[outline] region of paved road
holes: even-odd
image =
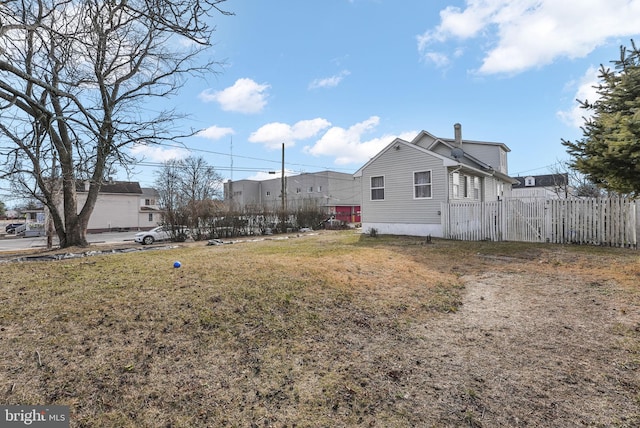
[[[46,248],[46,237],[34,237],[24,238],[9,235],[3,239],[0,239],[0,252],[39,248]],[[109,232],[111,233],[88,234],[87,238],[89,242],[94,244],[101,243],[115,243],[132,242],[136,232]],[[58,240],[54,238],[54,246],[57,246]]]

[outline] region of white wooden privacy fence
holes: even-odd
[[[630,247],[637,248],[637,233],[639,222],[637,201],[617,198],[603,199],[559,199],[555,200],[533,199],[508,199],[492,202],[455,202],[442,204],[442,224],[444,237],[448,239],[541,242],[585,244]]]

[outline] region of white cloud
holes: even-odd
[[[332,124],[324,118],[317,118],[309,120],[303,120],[296,123],[292,126],[284,123],[275,122],[264,125],[250,135],[249,141],[253,143],[261,143],[270,149],[279,149],[283,142],[287,148],[294,145],[296,141],[303,140],[313,137]]]
[[[249,180],[261,181],[273,179],[278,179],[282,177],[282,171],[283,170],[279,169],[272,174],[268,172],[259,172],[252,176],[247,177],[246,179]],[[285,174],[284,172],[285,177],[299,174],[300,173],[292,170],[285,169]]]
[[[406,132],[400,135],[387,135],[363,141],[364,136],[375,129],[379,123],[380,118],[375,115],[362,122],[358,123],[346,129],[339,127],[332,127],[312,146],[306,146],[303,150],[307,153],[316,156],[330,156],[335,157],[335,164],[342,165],[354,163],[359,164],[366,162],[397,137],[410,140],[416,135],[415,131]]]
[[[568,125],[578,127],[584,125],[584,118],[588,115],[588,111],[580,107],[580,104],[576,100],[592,102],[596,101],[599,97],[594,86],[599,83],[599,70],[594,67],[590,67],[587,71],[575,85],[577,88],[572,107],[570,109],[563,111],[559,111],[557,114],[560,119]]]
[[[232,135],[236,132],[231,128],[219,127],[214,125],[214,126],[209,127],[200,131],[196,134],[197,136],[213,140],[217,140],[229,135]]]
[[[154,145],[135,144],[130,149],[133,156],[152,162],[165,162],[172,159],[181,159],[189,156],[190,154],[189,150],[181,148],[165,148],[160,146]]]
[[[438,65],[447,63],[442,57],[449,57],[449,47],[439,48],[440,44],[453,40],[459,42],[482,36],[487,39],[491,48],[486,52],[478,72],[482,74],[508,73],[512,74],[549,64],[558,58],[576,58],[585,56],[611,38],[637,35],[640,27],[640,0],[492,0],[466,0],[466,8],[448,7],[440,12],[441,24],[417,37],[419,50],[425,59],[433,61]]]
[[[223,110],[250,114],[261,112],[267,103],[267,91],[271,86],[267,84],[259,84],[248,78],[240,78],[233,85],[221,91],[216,92],[209,89],[202,92],[198,97],[205,102],[217,102]]]
[[[347,70],[342,70],[339,74],[329,77],[320,79],[316,79],[312,81],[309,85],[309,89],[330,88],[338,86],[344,78],[351,73]]]
[[[451,61],[450,60],[448,56],[444,54],[436,52],[428,52],[424,54],[425,59],[426,59],[435,64],[438,68],[443,68],[449,65]]]

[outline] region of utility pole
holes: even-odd
[[[286,195],[285,172],[285,145],[286,144],[282,143],[282,160],[281,183],[281,200],[282,206],[281,211],[282,209],[282,232],[285,233],[286,231],[286,224],[285,220],[286,210]]]
[[[281,188],[282,200],[282,207],[283,215],[286,210],[286,196],[285,175],[285,146],[283,142],[282,147],[282,165],[281,184],[282,190]]]
[[[230,143],[230,157],[231,161],[230,170],[231,176],[228,182],[228,187],[227,185],[228,193],[228,206],[229,212],[232,212],[234,208],[233,191],[233,143],[232,138],[231,136]]]

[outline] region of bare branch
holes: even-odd
[[[214,28],[210,24],[213,14],[231,15],[220,8],[225,0],[86,0],[81,2],[70,0],[24,0],[4,3],[0,6],[0,145],[7,148],[2,166],[26,192],[38,197],[51,209],[61,245],[81,245],[87,243],[84,234],[102,182],[106,174],[116,166],[128,169],[133,160],[127,149],[133,144],[173,141],[192,132],[181,131],[173,124],[183,116],[172,110],[149,114],[140,108],[148,99],[176,94],[188,76],[214,72],[215,62],[200,62],[199,56],[210,45]],[[78,210],[75,186],[79,178],[88,178],[91,184],[85,204]],[[63,203],[62,209],[55,202],[51,182],[58,175],[54,169],[60,172]],[[179,40],[186,40],[191,43],[187,49]]]

